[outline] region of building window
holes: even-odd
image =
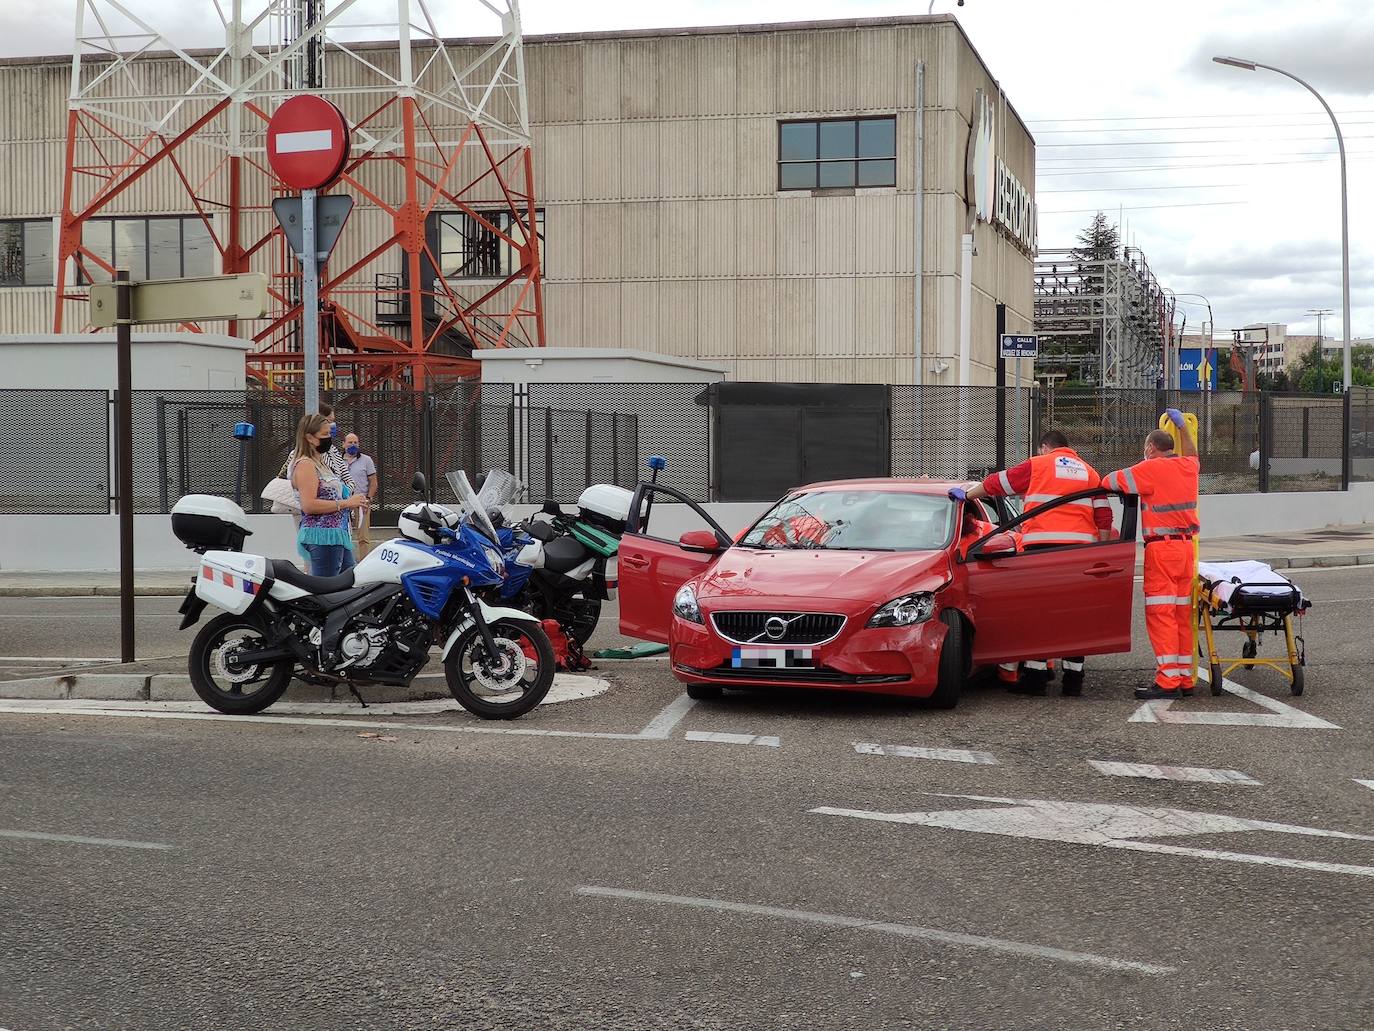
[[[54,285],[53,225],[50,219],[32,220],[0,220],[0,286],[7,287],[31,286],[50,286]]]
[[[116,268],[127,268],[133,281],[200,277],[215,275],[217,251],[208,226],[199,216],[168,216],[90,219],[83,225],[82,242],[86,248]],[[109,281],[110,276],[104,268],[86,259],[83,263],[86,274],[79,278],[82,283]]]
[[[779,189],[786,190],[892,186],[896,185],[896,157],[895,116],[873,118],[779,122]]]
[[[518,272],[521,266],[520,250],[477,218],[464,212],[446,212],[435,215],[431,239],[437,237],[436,255],[442,277],[450,279],[504,279]],[[479,212],[482,219],[516,241],[523,241],[523,229],[509,210]],[[536,210],[535,232],[539,242],[541,258],[544,254],[544,211]]]

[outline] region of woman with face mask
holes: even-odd
[[[325,415],[304,415],[298,424],[290,478],[302,512],[298,541],[301,550],[309,556],[311,574],[330,578],[352,567],[355,563],[350,527],[351,513],[368,505],[367,496],[355,493],[349,496],[342,478],[333,468],[327,457],[334,444],[330,420]]]

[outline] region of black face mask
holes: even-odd
[[[332,449],[333,445],[333,438],[327,438],[323,440],[317,440],[316,443],[317,450],[321,453],[326,453]]]

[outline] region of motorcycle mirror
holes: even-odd
[[[560,516],[562,513],[560,505],[554,501],[546,501],[541,509],[541,513],[553,516]]]
[[[412,480],[411,488],[414,493],[422,495],[427,494],[428,489],[427,484],[427,480],[422,472],[416,471]]]

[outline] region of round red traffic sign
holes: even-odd
[[[344,116],[334,104],[316,95],[300,94],[283,102],[270,119],[267,131],[268,160],[273,171],[284,184],[296,190],[318,189],[329,186],[342,172],[350,152],[350,130]]]

